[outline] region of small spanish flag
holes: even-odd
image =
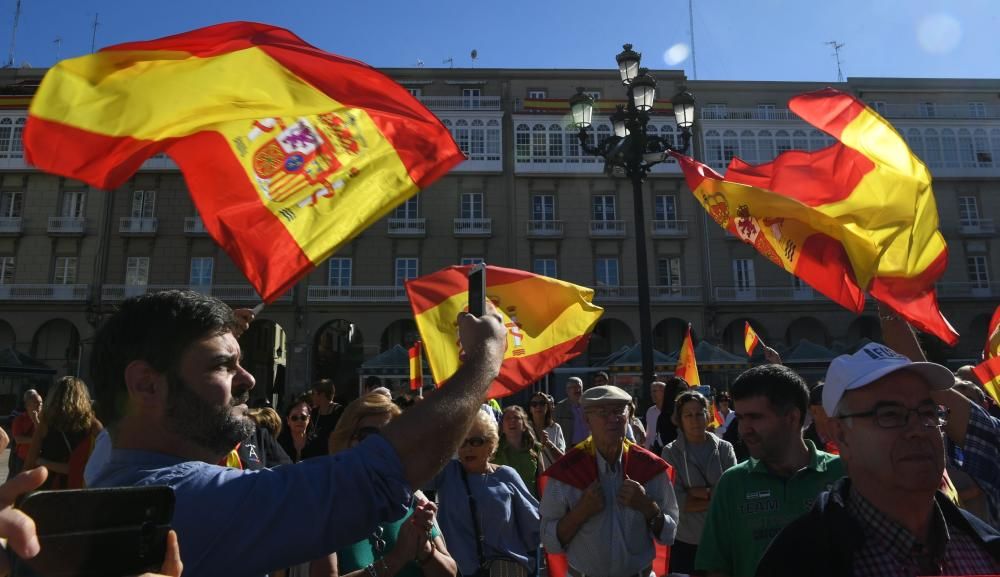
[[[423,385],[422,349],[422,344],[419,340],[414,342],[413,346],[409,348],[408,353],[409,359],[410,381],[410,389],[414,391],[418,391],[422,389]]]
[[[760,342],[760,340],[757,334],[751,326],[749,322],[745,320],[744,340],[744,344],[747,355],[751,357]]]
[[[506,352],[499,374],[486,395],[493,399],[508,396],[527,386],[558,366],[585,351],[592,331],[604,310],[592,303],[594,293],[592,289],[519,270],[486,266],[486,295],[502,316],[508,331]],[[450,267],[406,282],[406,290],[432,373],[437,383],[442,383],[452,376],[460,365],[460,352],[456,318],[460,312],[468,310],[468,274],[472,265]]]
[[[684,379],[688,383],[690,387],[696,387],[701,385],[691,334],[691,326],[689,322],[686,332],[684,340],[680,350],[678,362],[675,369],[675,375]]]
[[[983,385],[984,390],[992,397],[994,401],[1000,404],[1000,356],[996,356],[988,359],[976,366],[973,370],[974,373]]]
[[[155,40],[120,44],[89,55],[61,61],[48,71],[31,103],[24,139],[27,161],[39,169],[110,190],[122,187],[151,156],[165,152],[179,165],[207,232],[229,255],[264,300],[271,303],[348,241],[449,171],[464,158],[445,125],[409,92],[384,74],[360,62],[320,51],[285,29],[258,23],[229,22]]]
[[[995,310],[988,327],[987,334],[987,340],[984,349],[983,357],[987,359],[995,357],[1000,357],[1000,305]]]

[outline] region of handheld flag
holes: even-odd
[[[527,386],[561,364],[585,351],[590,334],[604,310],[593,304],[593,290],[563,281],[518,270],[487,265],[486,270],[487,298],[493,302],[508,328],[508,343],[500,373],[488,391],[488,398],[505,397]],[[457,318],[459,313],[468,309],[468,273],[472,265],[450,267],[406,282],[406,289],[427,358],[436,382],[442,383],[452,376],[459,367],[459,341],[457,331]]]
[[[691,326],[689,322],[686,332],[685,337],[680,350],[678,362],[675,368],[675,375],[684,379],[688,383],[690,387],[696,387],[701,385],[691,334]]]
[[[984,349],[983,358],[987,359],[995,357],[1000,357],[1000,306],[998,306],[994,312],[987,329],[987,340]]]
[[[757,334],[753,329],[748,321],[745,321],[744,340],[744,344],[746,352],[749,358],[753,355],[754,351],[760,342],[761,342]]]
[[[24,138],[27,161],[42,170],[83,181],[107,191],[122,186],[149,157],[165,152],[179,165],[207,232],[226,251],[266,302],[272,302],[349,240],[460,163],[463,155],[442,123],[401,85],[361,62],[323,52],[284,29],[257,23],[230,22],[156,40],[116,45],[87,56],[61,61],[46,74],[31,104]]]
[[[678,155],[690,188],[716,222],[758,250],[771,261],[810,284],[814,289],[856,313],[863,311],[865,291],[885,303],[918,328],[954,346],[958,336],[939,309],[933,283],[943,274],[947,261],[946,244],[938,229],[938,216],[929,172],[891,125],[856,98],[831,88],[794,97],[788,106],[803,119],[838,140],[832,146],[814,152],[791,151],[780,154],[773,162],[755,166],[733,158],[725,179],[706,166]]]
[[[410,377],[410,389],[413,391],[418,391],[422,389],[423,385],[423,371],[421,353],[421,341],[415,341],[412,347],[408,348]]]
[[[973,370],[974,373],[983,385],[984,390],[989,394],[996,403],[1000,403],[1000,356],[990,358],[976,366]]]

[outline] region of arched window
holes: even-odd
[[[531,138],[531,150],[532,162],[539,163],[547,163],[547,148],[546,127],[541,124],[537,124],[532,127]]]
[[[971,133],[966,129],[963,128],[958,130],[959,157],[962,167],[967,168],[971,168],[976,166],[976,162]]]
[[[958,141],[953,130],[946,128],[941,130],[941,144],[944,161],[944,166],[950,168],[957,168],[960,166],[959,157],[959,150]]]
[[[487,160],[501,160],[501,145],[500,147],[501,131],[499,120],[493,119],[487,122],[486,135],[486,156]]]
[[[988,136],[984,129],[979,128],[974,130],[973,137],[973,145],[976,162],[976,166],[980,168],[988,168],[994,166],[996,161],[991,150]]]
[[[485,129],[483,121],[479,119],[474,119],[471,124],[470,135],[470,143],[469,158],[473,160],[483,160],[485,156]]]
[[[809,150],[814,151],[819,150],[827,146],[825,134],[818,130],[811,130],[809,133]]]
[[[783,130],[778,130],[775,134],[775,145],[777,154],[790,150],[792,147],[792,141],[787,131]]]
[[[906,133],[906,140],[912,152],[926,164],[928,161],[925,157],[925,151],[922,133],[921,133],[919,129],[911,128]]]
[[[469,156],[470,152],[470,132],[468,122],[463,119],[458,119],[455,124],[455,129],[454,133],[456,142],[462,152]]]
[[[562,163],[564,154],[563,143],[563,137],[562,128],[557,124],[552,124],[549,128],[548,141],[550,162],[557,163]]]
[[[515,131],[515,157],[517,162],[526,162],[530,161],[531,151],[531,135],[529,126],[525,124],[519,124]]]
[[[756,138],[753,132],[749,130],[743,130],[740,135],[740,153],[742,158],[749,163],[758,163],[757,142]]]
[[[809,140],[807,136],[805,131],[801,130],[795,130],[793,133],[793,149],[805,151],[809,150]]]
[[[727,167],[732,158],[739,155],[739,140],[736,132],[732,130],[726,130],[723,134],[723,158]]]
[[[937,130],[931,128],[924,131],[925,161],[929,167],[934,168],[943,167],[943,162],[942,143]]]
[[[715,130],[708,130],[705,134],[706,161],[711,166],[721,170],[725,165],[723,157],[722,142],[722,138],[719,132]]]
[[[568,163],[577,163],[581,162],[582,151],[579,145],[578,135],[579,131],[575,126],[570,124],[565,126],[563,130],[563,135],[565,147],[565,161]]]
[[[758,132],[758,162],[767,162],[772,160],[776,157],[775,141],[772,133],[768,130],[762,130]]]
[[[991,152],[994,163],[994,166],[1000,166],[1000,128],[995,128],[990,131],[991,148]]]

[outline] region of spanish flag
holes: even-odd
[[[891,125],[858,99],[830,88],[794,97],[788,106],[807,122],[839,140],[831,146],[815,152],[791,151],[780,154],[773,162],[752,166],[734,157],[725,178],[690,158],[681,157],[681,164],[691,190],[717,223],[753,246],[766,257],[843,306],[860,314],[863,309],[866,290],[918,327],[953,346],[959,337],[939,310],[933,284],[945,270],[947,259],[946,244],[938,229],[938,216],[929,172]]]
[[[446,128],[420,102],[387,76],[360,62],[321,51],[284,29],[258,23],[230,22],[156,40],[119,44],[89,55],[60,62],[46,74],[32,102],[24,138],[27,161],[45,171],[80,180],[102,189],[121,188],[144,162],[157,153],[167,153],[181,168],[194,202],[209,234],[224,248],[265,301],[272,302],[345,243],[464,160]]]
[[[987,335],[987,340],[984,349],[983,358],[987,359],[995,357],[1000,357],[1000,305],[995,310],[988,326]]]
[[[675,368],[675,376],[681,377],[688,383],[690,387],[696,387],[701,385],[691,334],[691,326],[689,322],[686,332],[685,337],[680,350],[678,362]]]
[[[760,341],[759,337],[751,326],[748,321],[745,321],[744,340],[745,351],[750,358]]]
[[[499,375],[488,392],[488,398],[500,398],[514,393],[538,379],[556,367],[585,351],[592,330],[603,313],[603,309],[593,304],[593,290],[558,280],[518,270],[487,265],[486,270],[486,295],[502,316],[509,333],[505,356]],[[458,370],[460,353],[457,326],[458,313],[468,310],[468,273],[472,265],[450,267],[406,282],[406,289],[427,358],[436,383],[443,383]]]
[[[423,385],[423,371],[421,353],[421,341],[415,341],[412,347],[408,348],[410,380],[410,389],[414,391],[418,391],[422,389]]]
[[[983,385],[984,390],[989,394],[996,403],[1000,403],[1000,356],[996,356],[986,360],[975,367],[973,372]]]

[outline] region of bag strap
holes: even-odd
[[[480,566],[484,565],[485,560],[484,558],[483,537],[480,530],[478,519],[477,507],[476,502],[471,493],[467,475],[464,467],[459,463],[459,468],[468,499],[476,540],[477,554]]]

